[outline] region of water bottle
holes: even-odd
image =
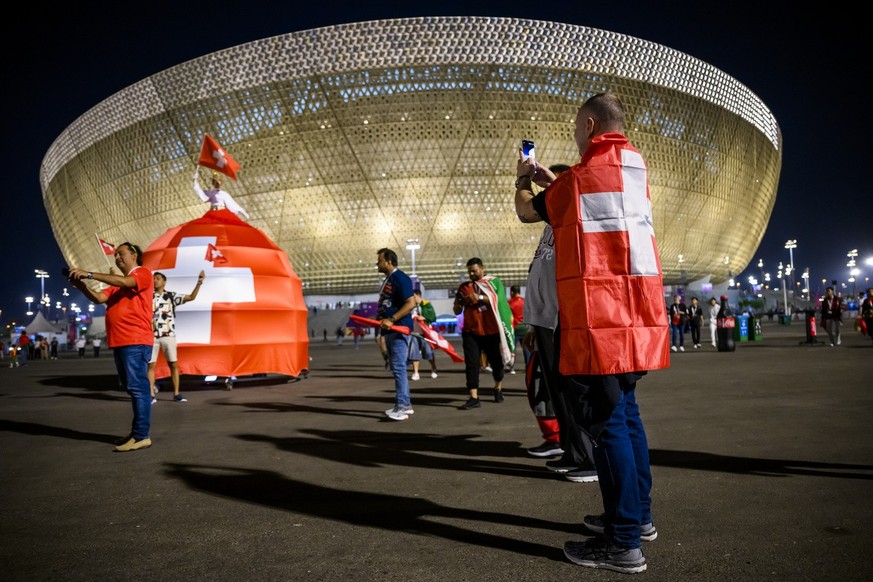
[[[717,328],[717,350],[720,352],[735,350],[734,330],[736,323],[735,318],[728,304],[728,299],[727,295],[722,295],[720,307],[716,318]]]

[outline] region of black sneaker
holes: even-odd
[[[583,519],[583,524],[588,529],[594,533],[603,535],[604,531],[603,514],[598,515],[586,515]],[[640,538],[644,541],[654,541],[657,537],[657,531],[653,523],[650,523],[641,525],[640,530]]]
[[[561,474],[569,481],[582,483],[593,482],[598,482],[598,475],[596,469],[579,469],[577,470],[569,471]]]
[[[562,455],[564,451],[563,450],[558,443],[551,443],[547,441],[537,446],[527,449],[527,453],[536,457],[546,457]]]
[[[466,410],[475,408],[479,408],[481,405],[479,398],[474,398],[470,397],[464,404],[459,407],[460,410]]]
[[[504,402],[504,396],[502,390],[503,389],[498,389],[494,391],[494,399],[495,403],[500,403]]]
[[[594,538],[584,542],[567,541],[564,545],[564,554],[572,562],[579,565],[594,568],[606,569],[623,573],[638,573],[646,570],[646,563],[640,548],[624,548],[612,545],[602,538]]]

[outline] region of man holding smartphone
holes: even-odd
[[[517,215],[523,223],[545,221],[553,227],[559,324],[555,337],[555,356],[563,390],[571,392],[574,404],[572,414],[579,428],[591,436],[595,445],[593,454],[602,495],[603,514],[585,515],[583,522],[589,531],[604,535],[584,542],[567,541],[563,553],[575,564],[627,573],[643,572],[647,567],[640,540],[654,540],[658,535],[652,522],[650,489],[652,480],[647,440],[635,396],[636,383],[650,370],[668,368],[670,355],[662,275],[653,229],[647,170],[643,158],[623,134],[625,114],[621,101],[616,94],[602,93],[590,97],[577,111],[574,137],[582,159],[556,179],[553,172],[519,155],[515,199]],[[534,178],[545,190],[534,196],[531,184]]]

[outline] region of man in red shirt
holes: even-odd
[[[68,277],[71,283],[93,303],[106,303],[106,326],[108,347],[113,350],[115,363],[121,383],[131,396],[133,411],[132,429],[130,435],[122,440],[114,450],[118,452],[128,452],[150,447],[152,442],[149,436],[150,427],[151,405],[148,370],[154,339],[152,328],[152,301],[154,290],[153,274],[142,266],[142,253],[139,247],[127,241],[116,247],[115,262],[122,275],[89,272],[78,268],[70,268]],[[109,285],[101,291],[95,291],[85,283],[88,279]]]
[[[512,324],[515,342],[513,348],[513,354],[521,344],[522,346],[525,366],[527,366],[530,354],[523,348],[523,340],[529,328],[524,322],[524,305],[525,301],[517,284],[510,287],[510,297],[508,301],[509,306],[512,313]],[[511,368],[510,372],[515,375],[515,371]]]
[[[22,331],[19,338],[18,343],[18,348],[19,366],[26,366],[27,362],[30,345],[32,342],[30,338],[25,331]]]

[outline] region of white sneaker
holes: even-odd
[[[407,413],[396,407],[387,411],[386,412],[386,416],[390,419],[396,421],[406,421],[409,417]]]
[[[386,410],[384,414],[389,415],[393,412],[400,412],[404,414],[410,415],[414,414],[414,410],[411,406],[404,408],[396,406]]]
[[[431,378],[434,379],[438,378],[438,376],[437,372],[433,371],[431,373]]]
[[[420,380],[420,376],[418,373],[414,373],[411,378],[412,381],[416,381]]]
[[[677,347],[675,346],[671,346],[671,351],[673,352],[677,352]]]
[[[684,352],[685,351],[683,346],[680,346],[679,349],[680,352]]]

